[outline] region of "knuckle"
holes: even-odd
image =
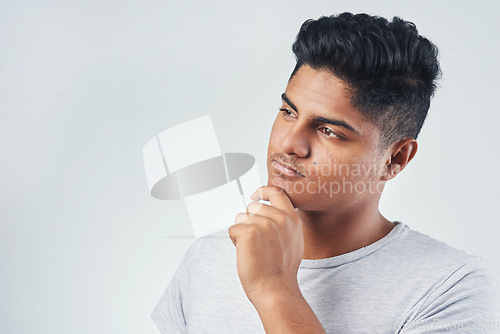
[[[279,193],[280,193],[284,190],[283,189],[277,186],[275,186],[273,185],[271,189],[276,192]]]
[[[238,213],[235,217],[235,222],[236,224],[244,221],[248,218],[247,217],[246,213]]]
[[[261,235],[261,231],[259,229],[255,224],[250,224],[246,229],[246,237],[252,240],[257,238]]]
[[[281,228],[281,224],[272,219],[266,219],[265,222],[263,222],[264,227],[267,234],[274,234],[279,233],[279,231]]]
[[[285,215],[281,214],[276,217],[276,223],[280,226],[281,226],[287,223],[287,217]]]
[[[260,225],[261,225],[261,227],[262,231],[267,233],[268,232],[273,228],[273,224],[272,220],[271,220],[267,218],[263,218]]]
[[[250,202],[247,206],[247,212],[254,212],[258,211],[257,205],[256,207],[257,202]]]
[[[250,202],[252,203],[248,204],[247,211],[252,213],[256,213],[260,211],[262,208],[263,204],[256,202]]]

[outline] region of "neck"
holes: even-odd
[[[346,209],[342,212],[336,208],[330,211],[317,211],[297,210],[300,216],[303,224],[304,244],[304,259],[319,259],[331,257],[351,252],[366,246],[382,238],[389,233],[394,226],[394,224],[387,220],[378,210],[378,201],[372,205],[359,205]]]

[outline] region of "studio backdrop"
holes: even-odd
[[[254,158],[252,166],[237,176],[242,178],[252,167],[262,185],[267,181],[266,160],[267,140],[294,62],[291,46],[303,20],[346,11],[375,14],[391,18],[397,15],[416,24],[420,32],[438,45],[443,75],[419,139],[419,149],[413,162],[394,180],[388,182],[380,208],[387,219],[404,221],[411,228],[483,258],[500,274],[499,163],[497,127],[500,122],[498,95],[500,88],[499,4],[493,1],[458,2],[454,1],[216,1],[124,1],[0,0],[0,311],[0,333],[159,333],[149,316],[197,233],[190,224],[189,205],[184,199],[160,199],[153,197],[144,162],[144,147],[152,138],[177,125],[209,115],[221,154],[236,153]],[[193,141],[205,142],[204,133],[194,126],[186,130]]]

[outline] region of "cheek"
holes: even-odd
[[[353,188],[353,192],[341,193],[345,195],[357,193],[356,189],[364,189],[374,183],[376,183],[376,174],[379,168],[374,160],[369,159],[359,160],[359,156],[348,152],[338,152],[340,151],[323,156],[317,156],[313,158],[309,167],[310,169],[308,181],[320,184],[326,183],[330,186],[343,189]]]
[[[270,135],[269,144],[270,147],[275,145],[280,142],[280,141],[283,136],[284,128],[280,125],[280,121],[277,117],[272,126]]]
[[[311,161],[309,166],[309,173],[308,175],[312,178],[319,178],[327,180],[328,179],[335,178],[339,176],[340,167],[346,163],[341,154],[341,152],[332,151],[325,154],[325,148],[320,148],[315,151],[324,154],[316,154],[311,157]]]

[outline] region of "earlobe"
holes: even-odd
[[[418,145],[416,140],[412,138],[406,138],[392,145],[392,147],[388,149],[391,153],[386,161],[385,168],[385,173],[380,180],[387,181],[393,178],[403,170],[407,165],[414,157],[417,151]]]

